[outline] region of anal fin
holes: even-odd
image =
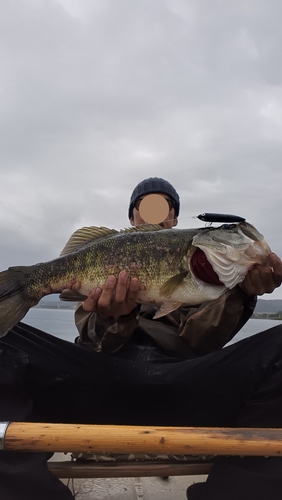
[[[175,302],[165,302],[161,305],[160,309],[156,312],[153,318],[153,319],[157,319],[166,315],[179,308],[182,304],[183,303],[179,302],[173,301]]]

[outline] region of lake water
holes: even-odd
[[[77,337],[78,333],[74,323],[74,310],[53,309],[31,308],[23,321],[33,326],[67,341],[74,342],[75,337]],[[282,324],[282,321],[250,319],[248,322],[230,343],[233,343],[262,331],[273,327],[279,324]]]
[[[74,342],[74,338],[78,336],[78,332],[74,323],[74,310],[65,309],[31,308],[25,317],[22,321],[28,324],[62,339],[67,341]]]

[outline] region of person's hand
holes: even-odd
[[[117,319],[118,317],[130,314],[138,305],[136,301],[139,288],[139,282],[137,278],[131,278],[128,288],[128,275],[126,271],[121,271],[117,280],[113,275],[108,277],[103,288],[98,287],[92,291],[83,303],[83,310],[87,312],[97,312],[102,318],[107,318],[111,316]]]
[[[282,263],[280,258],[275,254],[271,253],[269,257],[269,265],[265,266],[261,265],[255,265],[247,274],[243,282],[239,284],[240,288],[248,295],[262,295],[265,293],[272,293],[274,289],[280,286],[282,281]]]

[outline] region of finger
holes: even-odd
[[[136,278],[132,278],[130,282],[129,287],[127,294],[127,300],[136,302],[138,293],[139,291],[139,280]]]
[[[258,265],[249,272],[252,283],[257,295],[262,295],[265,293],[270,293],[274,290],[275,286],[273,279],[273,273],[271,267],[265,266],[260,266]]]
[[[128,275],[126,271],[121,271],[118,277],[115,293],[114,300],[115,303],[120,304],[124,302],[126,298],[128,286]]]
[[[240,288],[247,294],[250,295],[256,295],[260,293],[257,290],[257,286],[255,277],[253,277],[255,282],[254,284],[249,271],[244,280],[243,282],[239,284]]]
[[[259,266],[261,265],[254,266],[259,270],[261,279],[264,287],[264,293],[273,293],[274,289],[280,286],[282,281],[282,263],[280,259],[276,254],[272,253],[269,257],[269,266]]]
[[[90,292],[89,296],[85,300],[82,305],[83,310],[87,312],[96,312],[97,304],[102,291],[103,290],[99,287]]]
[[[272,293],[277,286],[276,282],[275,282],[273,269],[270,267],[265,267],[260,273],[260,277],[264,292],[265,293]]]
[[[248,292],[249,294],[252,289],[252,293],[258,295],[262,295],[265,293],[272,293],[277,286],[275,282],[273,277],[274,275],[272,267],[266,266],[257,265],[249,271],[248,276],[250,280],[250,287]]]
[[[112,275],[107,278],[107,279],[104,286],[97,304],[97,312],[103,317],[107,317],[109,314],[113,297],[114,292],[116,285],[116,278]]]
[[[281,285],[282,281],[282,263],[281,259],[275,254],[273,252],[270,256],[269,260],[270,262],[270,266],[272,266],[273,272],[273,278],[274,282],[276,285],[276,287],[279,287]]]

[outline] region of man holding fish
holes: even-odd
[[[252,314],[256,303],[255,296],[270,293],[282,283],[282,263],[278,256],[271,252],[267,265],[256,265],[250,269],[245,278],[236,288],[226,293],[213,302],[207,302],[195,308],[183,307],[164,317],[156,326],[157,320],[152,319],[156,310],[154,306],[142,306],[141,312],[137,299],[139,284],[137,278],[132,278],[128,284],[128,275],[123,269],[118,277],[110,276],[103,287],[97,287],[76,310],[76,323],[80,333],[77,342],[98,351],[116,352],[126,345],[128,359],[132,355],[130,345],[139,344],[144,358],[144,346],[148,346],[147,361],[161,356],[165,359],[167,355],[196,360],[194,364],[199,364],[199,374],[205,377],[204,389],[207,394],[206,403],[203,403],[203,384],[195,382],[195,387],[191,393],[191,405],[186,413],[181,417],[162,420],[167,424],[218,426],[261,426],[282,425],[282,418],[278,419],[264,416],[260,422],[253,413],[252,402],[249,409],[241,403],[242,417],[239,421],[240,409],[234,405],[236,416],[231,412],[232,405],[224,404],[224,398],[232,392],[232,387],[227,381],[238,372],[240,380],[240,363],[245,371],[247,367],[246,362],[238,361],[238,356],[255,357],[257,348],[258,357],[264,344],[270,345],[270,337],[262,333],[258,338],[240,342],[237,352],[234,346],[226,350],[226,358],[220,350],[239,330]],[[266,496],[279,499],[282,489],[282,480],[276,485],[275,472],[277,467],[277,478],[282,476],[282,463],[279,459],[251,458],[240,459],[236,457],[218,461],[206,483],[198,483],[187,489],[188,500],[241,499],[253,497],[257,500]],[[179,197],[172,185],[162,179],[152,178],[141,182],[132,193],[129,209],[129,217],[131,225],[138,226],[146,223],[159,222],[164,229],[171,229],[177,225],[179,210]],[[158,214],[164,218],[153,222],[150,214],[155,212],[161,200],[166,200],[168,204],[168,212]],[[220,371],[217,363],[230,364],[220,377],[216,377],[217,384],[222,383],[222,388],[216,389],[213,371]],[[217,400],[217,392],[222,395],[224,405],[212,402],[213,396]],[[158,423],[147,408],[149,414],[145,422]],[[201,394],[201,405],[196,405],[197,394]],[[275,328],[275,336],[282,334],[282,328]],[[242,380],[237,385],[234,401],[238,398],[238,391]],[[149,210],[141,209],[145,201]],[[176,407],[181,413],[181,406],[178,402]],[[246,393],[242,391],[242,400]],[[282,410],[282,392],[280,406]],[[185,395],[189,400],[189,392]]]
[[[84,297],[76,311],[76,323],[80,334],[75,344],[63,341],[22,323],[16,324],[9,311],[7,296],[13,302],[17,298],[15,310],[16,323],[25,315],[20,294],[24,292],[25,308],[32,307],[45,293],[53,293],[57,285],[53,279],[46,281],[46,263],[29,268],[12,268],[0,274],[0,334],[8,333],[0,342],[4,363],[0,364],[0,420],[120,424],[251,427],[282,427],[282,327],[278,326],[223,349],[252,315],[258,295],[272,292],[282,282],[282,261],[269,248],[261,235],[247,223],[191,231],[191,240],[182,252],[181,246],[188,234],[172,229],[177,225],[180,203],[178,194],[172,185],[163,179],[149,178],[138,184],[132,194],[129,207],[129,221],[136,229],[120,235],[106,228],[86,228],[77,232],[66,245],[61,257],[52,263],[52,269],[69,258],[79,262],[81,245],[88,261],[90,237],[103,247],[99,263],[109,249],[105,266],[112,271],[105,281],[92,288],[80,288],[80,281],[71,276],[61,290],[64,298]],[[188,500],[250,500],[281,499],[282,483],[282,463],[280,458],[230,457],[216,461],[207,482],[194,485],[187,492]],[[46,454],[0,453],[0,498],[7,499],[71,500],[72,496],[69,490],[46,470]],[[44,294],[32,274],[39,269],[44,275]],[[146,263],[145,269],[157,284],[152,287],[142,268],[142,258]],[[117,253],[125,264],[117,269],[112,259]],[[226,251],[226,241],[232,240],[233,249]],[[160,296],[164,298],[161,308],[157,307]],[[234,273],[234,258],[239,271]],[[175,250],[172,255],[168,240]],[[18,275],[24,278],[17,285]],[[133,251],[123,252],[126,246]]]
[[[174,328],[170,333],[171,343],[170,353],[183,357],[191,357],[191,346],[201,354],[206,353],[223,346],[235,335],[251,315],[255,306],[255,300],[254,295],[272,292],[281,282],[280,270],[282,261],[274,254],[270,254],[268,266],[257,265],[251,269],[243,281],[231,291],[220,296],[218,300],[204,306],[197,306],[192,312],[190,307],[178,309],[174,315],[165,317],[166,328],[171,324]],[[138,301],[139,286],[138,279],[134,277],[128,282],[128,273],[123,269],[117,278],[113,275],[108,278],[104,286],[95,288],[81,305],[76,312],[76,320],[80,335],[77,341],[81,344],[88,345],[91,338],[90,347],[99,351],[113,352],[127,343],[136,327],[142,323],[142,318],[152,319],[157,309],[151,306],[142,308],[141,317],[141,323]],[[151,213],[156,214],[156,208],[161,200],[165,201],[167,208],[166,212],[157,213],[160,224],[164,229],[171,229],[177,225],[179,210],[179,197],[172,185],[162,179],[152,178],[141,182],[132,193],[129,209],[129,217],[131,225],[140,226],[145,223],[141,216],[147,216],[146,222],[152,223]],[[206,255],[202,251],[200,263],[194,257],[194,270],[201,269],[208,270],[210,274],[202,275],[201,283],[206,277],[209,290],[214,282],[216,290],[221,290],[217,282],[218,278],[207,260]],[[161,346],[168,350],[168,336],[165,331],[160,333],[163,326],[162,321],[157,328],[149,322],[145,337],[149,336]],[[146,202],[148,206],[147,214],[143,215],[142,206]],[[211,331],[212,325],[217,325],[216,333]],[[200,255],[196,251],[193,257]],[[195,323],[195,314],[198,319]],[[188,356],[185,352],[185,347],[188,352]],[[98,313],[98,317],[94,314],[92,312]]]

